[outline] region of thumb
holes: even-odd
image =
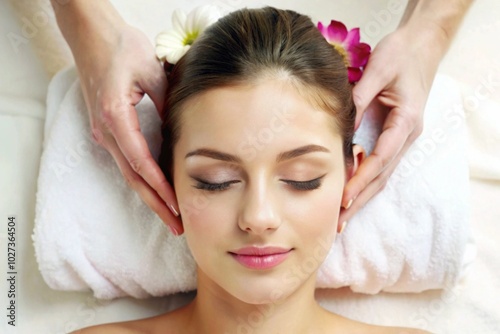
[[[356,114],[355,129],[357,129],[361,122],[362,118],[368,107],[376,96],[386,87],[385,77],[380,71],[376,71],[372,61],[372,67],[369,61],[368,64],[364,71],[360,81],[354,86],[353,91],[353,97],[354,103],[356,107]]]
[[[154,104],[161,118],[163,119],[164,105],[167,88],[167,78],[162,68],[159,68],[158,71],[154,72],[154,77],[150,78],[143,83],[143,89],[146,94],[150,97]]]

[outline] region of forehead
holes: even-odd
[[[334,117],[326,111],[320,109],[304,97],[304,92],[299,92],[297,87],[286,80],[276,79],[252,83],[216,88],[202,93],[187,101],[183,107],[179,142],[188,150],[206,146],[223,148],[228,151],[239,152],[244,145],[263,146],[262,150],[286,143],[291,146],[311,143],[327,145],[336,150],[341,140],[340,136],[334,125]]]

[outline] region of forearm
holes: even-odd
[[[113,37],[117,26],[125,23],[118,12],[108,0],[50,0],[54,10],[59,28],[74,54],[77,49],[79,44],[91,42],[93,34],[97,34],[102,37]]]
[[[407,27],[415,33],[428,40],[441,58],[447,50],[461,23],[463,18],[474,0],[409,0],[406,10],[400,23],[400,27]]]

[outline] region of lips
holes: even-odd
[[[274,247],[245,247],[228,253],[237,261],[244,266],[251,269],[261,269],[259,270],[269,269],[275,267],[284,261],[290,254],[293,249],[288,248]]]

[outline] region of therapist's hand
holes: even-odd
[[[141,132],[135,107],[141,100],[144,94],[148,94],[159,112],[163,110],[167,81],[162,67],[157,59],[152,45],[143,33],[131,27],[123,26],[114,40],[96,41],[94,45],[97,52],[85,52],[77,63],[85,99],[88,109],[94,140],[108,150],[113,157],[127,182],[136,191],[149,207],[155,211],[164,222],[172,224],[176,231],[181,231],[182,227],[175,219],[167,205],[175,205],[176,201],[173,190],[151,154],[146,141]]]
[[[356,124],[357,129],[365,112],[373,111],[386,115],[382,131],[371,154],[361,164],[344,189],[341,212],[339,219],[340,223],[347,221],[386,185],[388,179],[409,147],[422,132],[423,124],[423,113],[432,83],[440,61],[444,55],[457,28],[471,1],[451,0],[430,0],[416,1],[410,0],[401,24],[398,29],[381,40],[372,53],[361,79],[353,89],[353,96],[357,111]]]
[[[372,109],[382,109],[377,111],[386,114],[383,130],[371,154],[361,163],[353,177],[349,181],[344,189],[343,206],[347,207],[351,204],[348,210],[342,210],[340,220],[341,222],[349,220],[364,204],[382,189],[404,153],[422,131],[422,120],[424,108],[432,81],[435,73],[435,65],[431,69],[428,64],[423,61],[418,49],[414,50],[412,46],[405,42],[404,32],[399,31],[385,37],[373,51],[362,78],[353,89],[353,95],[357,110],[356,127],[357,129],[364,113]]]
[[[61,12],[55,7],[59,25],[72,51],[79,74],[82,88],[89,115],[94,140],[108,151],[113,157],[127,182],[140,196],[149,207],[156,212],[163,221],[173,229],[173,233],[180,234],[182,230],[181,219],[174,214],[179,212],[174,191],[150,153],[147,143],[141,132],[135,107],[146,94],[151,98],[159,112],[163,110],[167,81],[164,71],[155,54],[153,46],[146,36],[140,31],[126,24],[107,1],[75,0],[64,7],[60,8]],[[75,19],[71,24],[66,24],[68,17],[61,17],[64,11]]]

